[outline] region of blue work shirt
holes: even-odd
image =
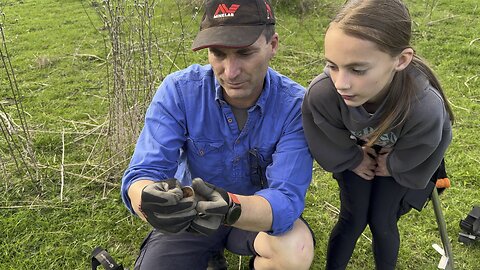
[[[240,130],[230,106],[223,98],[222,88],[216,79],[210,65],[192,65],[186,69],[168,75],[158,89],[146,113],[145,124],[139,138],[129,166],[124,175],[122,182],[122,197],[129,210],[133,212],[127,192],[133,182],[143,179],[157,181],[174,177],[180,180],[183,185],[190,185],[193,178],[198,177],[214,185],[236,194],[262,196],[270,203],[273,214],[273,221],[271,234],[276,235],[289,231],[304,209],[306,192],[311,181],[313,160],[307,146],[302,126],[301,105],[305,91],[303,87],[286,77],[269,68],[265,79],[264,88],[255,105],[248,109],[248,117],[244,127]],[[262,189],[252,178],[252,151],[258,156],[257,162],[264,168],[268,185]]]

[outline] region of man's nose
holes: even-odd
[[[235,57],[228,57],[225,61],[225,71],[224,71],[226,78],[230,79],[234,79],[235,78],[240,74],[241,70],[240,61]]]

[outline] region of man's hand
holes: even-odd
[[[178,233],[186,230],[197,215],[197,211],[195,210],[196,202],[193,190],[191,188],[187,187],[182,188],[179,182],[175,179],[171,178],[166,180],[150,184],[144,187],[142,191],[140,209],[148,221],[153,227],[162,232],[168,234]]]
[[[221,188],[217,187],[205,182],[199,178],[195,178],[192,182],[192,188],[194,189],[197,202],[196,211],[198,212],[198,216],[193,220],[189,229],[191,231],[206,235],[209,235],[215,232],[224,221],[225,217],[229,210],[230,204],[230,197],[228,193]]]

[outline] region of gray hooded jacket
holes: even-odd
[[[450,118],[444,106],[444,101],[436,89],[431,86],[427,78],[418,71],[411,69],[413,79],[418,91],[416,97],[412,102],[411,110],[405,122],[382,136],[375,144],[384,147],[394,148],[387,159],[387,168],[394,179],[403,186],[414,189],[420,189],[424,188],[439,165],[452,138],[452,134]],[[363,156],[359,141],[365,140],[378,125],[382,114],[388,109],[382,104],[374,114],[369,114],[362,106],[356,107],[348,107],[337,92],[328,72],[324,72],[315,78],[311,83],[306,94],[302,108],[303,125],[305,134],[311,153],[320,166],[328,171],[336,173],[346,170],[353,170],[361,163]]]

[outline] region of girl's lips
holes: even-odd
[[[345,100],[350,100],[354,98],[354,96],[352,95],[341,95],[341,97]]]

